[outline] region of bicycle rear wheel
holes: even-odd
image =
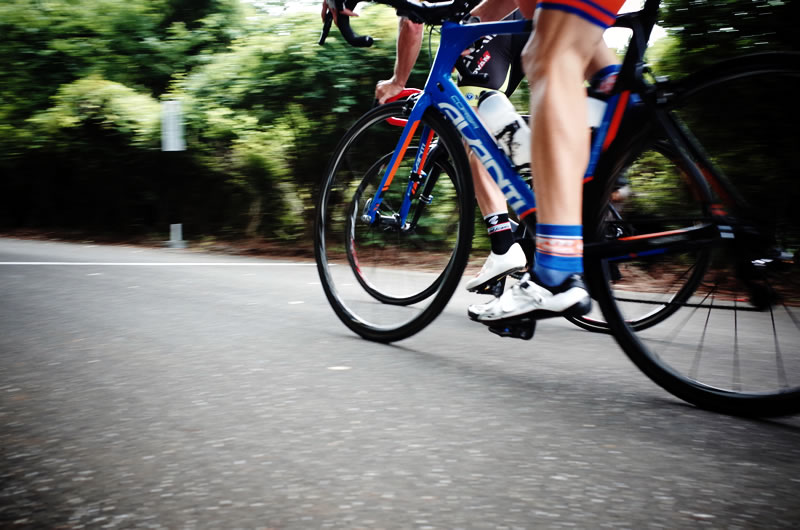
[[[391,185],[382,189],[377,218],[371,222],[366,215],[375,203],[382,179],[398,143],[403,128],[397,126],[397,119],[407,117],[407,102],[397,102],[376,108],[364,115],[346,134],[335,151],[324,179],[318,202],[315,236],[317,266],[326,296],[335,312],[345,325],[364,338],[382,342],[398,341],[419,332],[443,310],[460,280],[467,262],[473,233],[474,199],[465,150],[452,126],[433,109],[425,113],[403,157],[399,160]],[[410,182],[414,188],[409,213],[402,223],[404,197]],[[424,161],[419,172],[414,168],[419,150]]]
[[[737,415],[777,416],[800,412],[800,208],[800,164],[794,152],[800,140],[797,124],[800,114],[796,91],[800,77],[800,55],[775,53],[741,58],[706,69],[674,85],[671,113],[708,153],[697,157],[698,166],[714,191],[716,224],[721,233],[709,249],[709,261],[697,290],[661,325],[638,331],[624,320],[625,303],[616,296],[606,267],[594,266],[590,285],[617,340],[634,363],[655,382],[678,397],[701,407]],[[652,259],[650,266],[669,274],[670,259]],[[724,188],[722,174],[734,189]]]

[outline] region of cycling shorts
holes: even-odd
[[[460,61],[474,74],[483,73],[488,74],[488,78],[484,81],[464,80],[459,76],[458,85],[460,90],[471,106],[477,106],[479,95],[486,90],[498,90],[509,96],[514,92],[524,77],[521,61],[521,53],[530,35],[524,34],[487,35],[476,42],[466,55],[461,57]],[[519,20],[524,19],[518,9],[509,15],[503,20]]]
[[[538,9],[551,9],[563,11],[574,14],[604,29],[609,27],[614,24],[617,14],[626,0],[538,0],[536,7]]]

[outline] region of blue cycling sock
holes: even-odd
[[[558,286],[571,275],[583,272],[583,248],[582,225],[554,225],[538,223],[536,231],[536,246],[534,272],[537,278],[545,285],[551,287]]]

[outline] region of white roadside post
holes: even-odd
[[[162,151],[167,152],[183,151],[186,149],[184,137],[184,126],[182,117],[181,104],[179,100],[168,100],[162,102],[162,116],[161,127]],[[181,249],[186,247],[186,243],[182,237],[182,223],[170,224],[170,239],[167,243],[168,247]]]

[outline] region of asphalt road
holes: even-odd
[[[379,345],[360,340],[339,323],[325,301],[313,263],[203,254],[194,252],[0,239],[0,528],[398,528],[797,528],[800,522],[800,417],[769,421],[734,418],[698,410],[670,396],[639,373],[609,338],[585,332],[562,320],[543,322],[531,342],[498,338],[465,317],[465,307],[475,295],[458,295],[432,327],[397,345]]]

